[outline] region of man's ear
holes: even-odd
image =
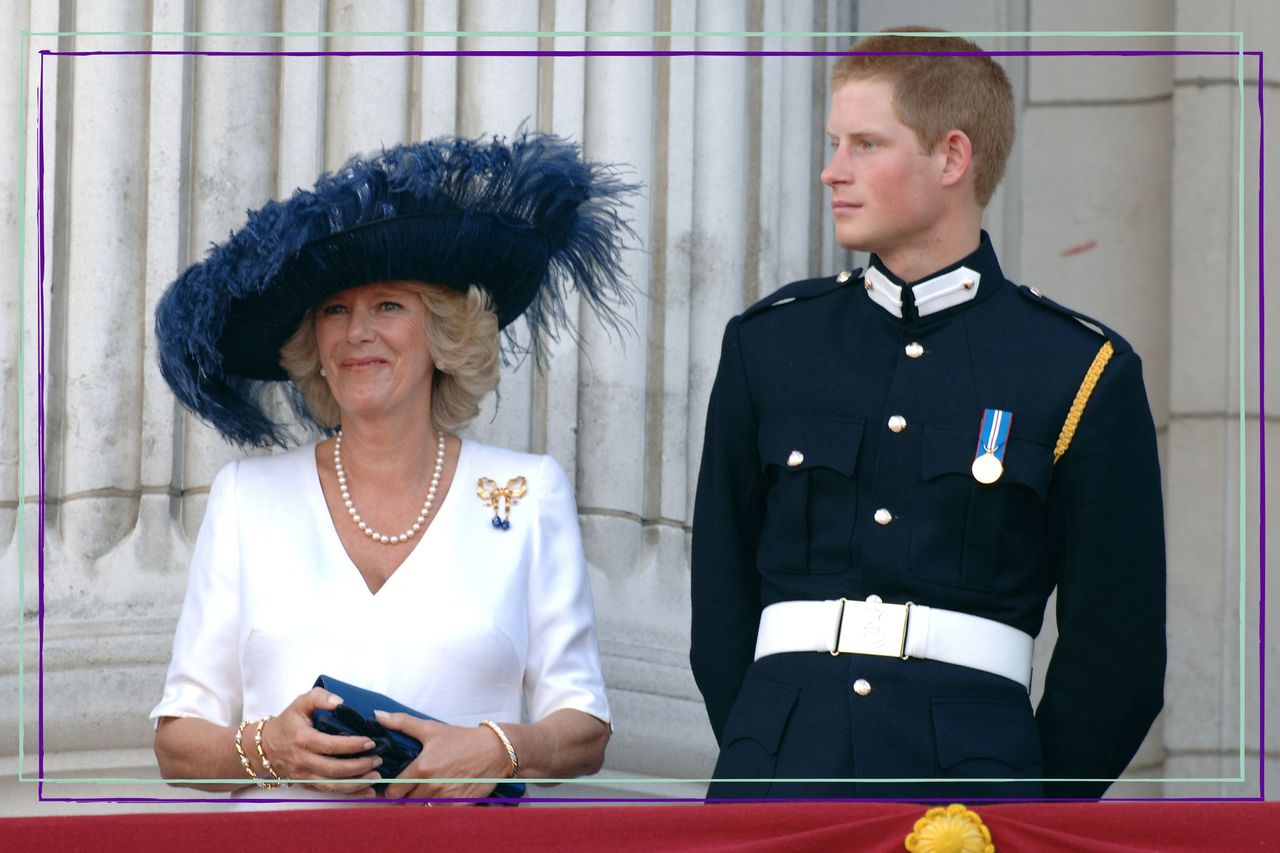
[[[958,129],[951,129],[935,147],[935,152],[941,159],[941,178],[942,186],[949,187],[959,183],[972,169],[972,144],[967,134]]]

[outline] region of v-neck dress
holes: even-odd
[[[559,709],[572,708],[609,721],[591,598],[573,494],[567,478],[554,459],[463,441],[454,479],[432,522],[408,556],[378,591],[372,594],[343,547],[323,497],[312,444],[283,454],[236,461],[223,468],[214,480],[194,553],[162,699],[149,716],[198,717],[223,726],[278,714],[322,674],[380,692],[451,724],[474,725],[483,719],[536,721]],[[511,508],[509,530],[493,527],[493,510],[472,487],[481,476],[503,484],[519,475],[527,478],[527,495]]]

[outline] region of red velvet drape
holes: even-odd
[[[904,839],[928,807],[907,804],[835,803],[731,804],[727,805],[627,805],[490,809],[399,806],[365,809],[204,813],[120,814],[0,819],[0,849],[75,851],[130,850],[160,851],[295,850],[461,850],[742,851],[904,851]],[[1047,851],[1058,853],[1173,853],[1280,850],[1280,803],[1155,803],[1017,804],[972,807],[989,829],[997,852]]]

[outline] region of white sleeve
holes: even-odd
[[[568,479],[553,458],[544,455],[539,473],[540,494],[530,495],[537,500],[537,527],[533,534],[527,589],[529,629],[525,683],[531,720],[535,722],[562,708],[578,709],[609,723],[610,714],[602,675],[593,606],[574,497]]]
[[[238,461],[225,466],[214,479],[191,561],[186,594],[177,626],[172,655],[160,703],[151,711],[150,718],[155,722],[160,717],[198,717],[221,726],[233,725],[241,718],[242,686],[238,649],[240,576],[238,531],[236,517],[236,486]]]

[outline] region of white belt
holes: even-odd
[[[1024,632],[1000,622],[950,610],[910,604],[884,604],[874,596],[868,600],[786,601],[770,605],[762,611],[754,659],[773,654],[801,651],[860,654],[929,659],[964,666],[1004,676],[1029,688],[1034,638]]]

